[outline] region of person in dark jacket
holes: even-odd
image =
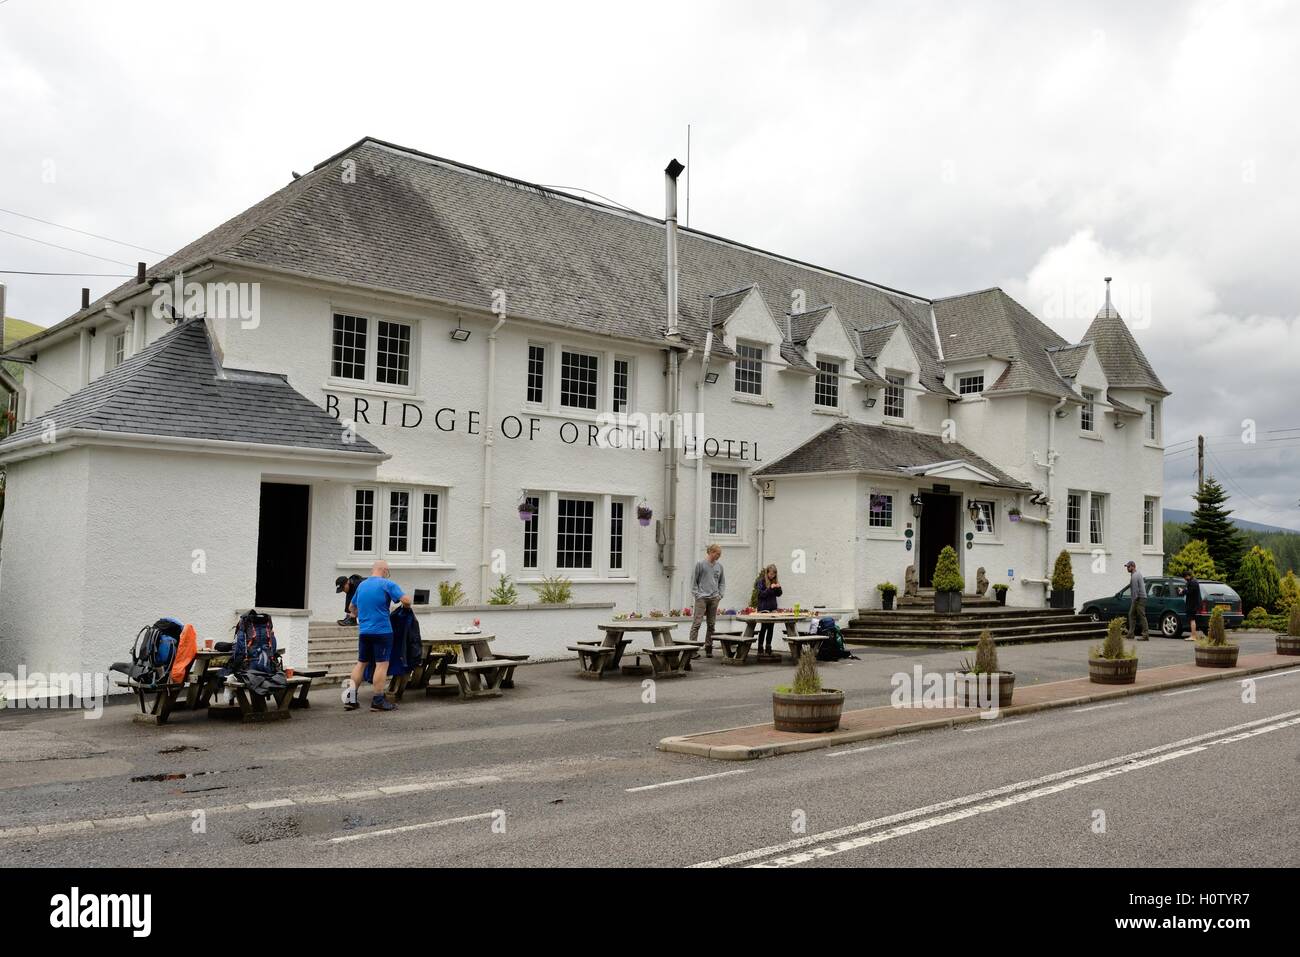
[[[760,612],[778,610],[779,605],[777,599],[784,593],[778,581],[778,572],[775,564],[769,564],[761,573],[755,584],[758,597],[756,609]],[[757,652],[770,654],[775,623],[765,622],[760,627]]]
[[[354,574],[350,576],[340,576],[336,578],[336,593],[344,593],[344,618],[337,621],[339,626],[357,626],[358,623],[353,606],[353,601],[358,585],[364,580],[362,576]]]
[[[1186,640],[1195,641],[1198,637],[1198,629],[1197,616],[1200,610],[1201,602],[1201,596],[1199,582],[1193,575],[1191,570],[1185,570],[1184,575],[1184,580],[1186,584],[1186,612],[1189,623],[1190,635]]]

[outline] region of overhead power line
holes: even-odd
[[[136,264],[117,260],[80,250],[17,233],[8,230],[0,229],[0,233],[65,251],[126,267],[132,267]]]
[[[159,251],[131,243],[63,224],[43,219],[8,209],[0,208],[0,212],[15,216],[31,221],[77,233],[119,245],[162,256],[167,255]]]

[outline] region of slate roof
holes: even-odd
[[[812,310],[790,316],[791,341],[800,346],[805,345],[832,309],[831,305],[827,304]]]
[[[1096,349],[1101,364],[1111,387],[1140,389],[1165,395],[1170,394],[1159,379],[1125,322],[1113,308],[1108,305],[1101,309],[1080,342],[1091,342]]]
[[[322,280],[333,280],[489,310],[494,289],[505,289],[510,315],[584,331],[650,341],[663,341],[666,308],[664,222],[369,138],[362,140],[147,270],[147,281],[171,278],[175,271],[214,258],[248,266],[283,269]],[[945,393],[931,329],[928,300],[683,227],[679,232],[679,308],[683,341],[701,346],[708,321],[708,296],[746,283],[755,286],[774,316],[784,316],[796,289],[809,301],[834,304],[850,332],[889,321],[903,322],[922,367],[921,385]],[[143,288],[131,280],[52,329],[63,327]]]
[[[935,301],[934,308],[941,341],[944,345],[945,358],[949,360],[992,354],[1006,357],[1009,361],[1008,368],[984,393],[1028,390],[1055,396],[1073,395],[1072,387],[1061,376],[1048,353],[1049,349],[1070,346],[1068,342],[1000,289],[995,288]]]
[[[192,319],[175,328],[0,442],[0,456],[11,447],[43,433],[51,420],[59,434],[67,430],[89,430],[189,438],[374,455],[385,454],[359,434],[345,444],[340,423],[291,387],[282,375],[222,368],[213,350],[205,320]]]
[[[843,471],[902,472],[906,469],[960,460],[993,475],[998,485],[1020,488],[1029,488],[958,443],[945,441],[938,436],[918,433],[913,430],[843,421],[828,428],[781,458],[757,470],[755,476],[768,476]]]
[[[1048,353],[1056,370],[1061,377],[1069,379],[1076,377],[1090,347],[1086,342],[1078,345],[1049,348]]]

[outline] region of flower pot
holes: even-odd
[[[1135,683],[1138,663],[1138,658],[1107,659],[1089,657],[1089,678],[1092,683],[1118,685]]]
[[[822,733],[836,730],[839,726],[844,702],[844,692],[832,689],[823,689],[821,693],[803,695],[786,692],[774,691],[772,695],[774,725],[776,730],[800,733]]]
[[[882,593],[881,597],[883,610],[893,610],[895,598],[895,593],[891,592],[886,593]]]
[[[954,703],[955,707],[991,707],[995,697],[998,709],[1011,706],[1014,688],[1015,674],[1011,672],[999,671],[991,673],[979,674],[967,672],[959,672],[956,677]]]
[[[1008,516],[1009,521],[1013,522],[1019,522],[1021,517],[1020,513],[1009,513]]]
[[[525,509],[521,509],[517,512],[521,521],[526,522],[530,521],[537,513]]]
[[[935,591],[934,608],[937,613],[960,613],[962,606],[962,593],[955,591]]]
[[[1075,606],[1074,590],[1054,590],[1050,594],[1049,607],[1056,609],[1068,609],[1073,610]]]
[[[1198,643],[1195,648],[1195,662],[1198,667],[1223,668],[1232,668],[1236,666],[1238,658],[1239,646],[1233,644],[1217,645],[1203,645]]]
[[[638,517],[638,521],[639,525],[643,527],[647,527],[650,525],[651,519],[650,517]]]
[[[1007,595],[1007,589],[995,589],[994,593],[996,601],[1000,605],[1005,606]]]
[[[1284,634],[1276,634],[1276,653],[1280,655],[1288,655],[1295,656],[1300,655],[1300,636],[1292,636]]]

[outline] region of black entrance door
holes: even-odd
[[[261,484],[255,602],[258,607],[300,609],[305,607],[308,537],[309,485],[265,483]]]
[[[921,492],[922,513],[918,521],[918,576],[920,587],[932,587],[934,571],[940,551],[946,546],[952,546],[955,550],[959,548],[959,537],[960,497],[955,495],[927,493]]]

